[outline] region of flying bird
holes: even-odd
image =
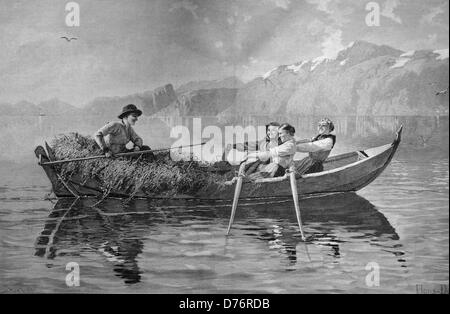
[[[443,95],[447,94],[448,92],[448,87],[447,89],[440,91],[436,91],[436,96]]]
[[[448,89],[450,88],[446,87],[448,88],[440,91],[436,91],[435,89],[435,95],[437,96],[442,95],[446,95],[448,93]],[[427,84],[431,85],[436,85],[439,83],[435,82],[431,82]]]
[[[67,40],[65,41],[70,42],[72,40],[77,40],[77,38],[73,37],[69,38],[65,36],[63,36],[60,38]]]

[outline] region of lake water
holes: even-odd
[[[448,118],[386,118],[366,123],[372,127],[357,132],[358,121],[341,119],[336,153],[388,143],[393,139],[393,130],[402,122],[405,126],[405,136],[398,153],[390,165],[378,179],[357,193],[302,200],[300,204],[307,242],[301,240],[291,199],[272,200],[268,203],[255,205],[240,203],[231,236],[225,237],[230,211],[229,206],[188,202],[157,203],[144,200],[135,200],[127,204],[118,199],[110,199],[98,204],[96,199],[83,199],[74,203],[72,199],[50,200],[45,198],[51,189],[50,184],[33,156],[33,147],[57,133],[79,128],[89,135],[97,126],[91,120],[72,125],[59,119],[45,123],[36,121],[37,117],[30,117],[23,123],[12,123],[3,131],[2,146],[11,148],[3,150],[0,160],[0,266],[1,291],[13,293],[30,292],[73,292],[218,293],[411,293],[440,289],[448,293],[449,271],[449,189]],[[160,138],[147,140],[155,146],[163,146],[162,138],[167,135],[167,124],[153,123],[143,120],[140,133],[146,126],[154,134],[161,134]],[[80,287],[66,286],[66,264],[76,262],[80,270]],[[379,286],[372,274],[379,268]],[[311,129],[299,129],[311,136]]]

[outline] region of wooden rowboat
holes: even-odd
[[[324,162],[324,171],[296,177],[299,197],[320,196],[337,193],[354,192],[364,188],[379,176],[389,164],[396,152],[401,140],[402,127],[400,127],[393,142],[389,144],[364,150],[347,153],[330,157]],[[45,162],[54,161],[54,154],[46,144],[46,149],[39,145],[35,150],[35,154],[49,179],[51,183],[54,194],[58,197],[89,196],[97,196],[104,195],[99,183],[94,180],[82,180],[80,176],[74,175],[68,180],[63,179],[55,166],[45,164]],[[244,182],[240,195],[241,199],[257,200],[284,197],[292,197],[292,193],[289,175],[283,177],[263,179],[252,182]],[[134,194],[134,198],[161,199],[179,199],[232,201],[234,194],[234,185],[227,186],[219,185],[208,186],[191,195],[160,195],[141,192]],[[114,197],[127,198],[132,196],[125,191],[110,191],[109,196]]]

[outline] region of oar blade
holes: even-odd
[[[295,209],[298,224],[301,235],[303,241],[305,241],[305,237],[303,231],[301,217],[299,201],[298,196],[297,184],[294,171],[290,171],[290,182],[292,193]]]
[[[227,231],[227,235],[229,235],[234,219],[237,207],[240,194],[242,188],[242,184],[243,180],[242,176],[237,177],[237,181],[234,196],[232,207],[232,209],[229,223]]]

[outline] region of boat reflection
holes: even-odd
[[[142,273],[137,259],[143,251],[145,242],[152,241],[152,235],[168,232],[166,226],[184,228],[183,222],[188,216],[191,221],[201,221],[204,227],[213,229],[220,225],[224,238],[229,216],[229,205],[218,202],[214,204],[193,203],[188,201],[158,202],[146,200],[134,200],[125,205],[122,200],[108,199],[99,204],[97,199],[61,199],[56,203],[36,241],[35,255],[44,258],[51,259],[72,254],[78,256],[87,250],[97,252],[106,262],[107,267],[111,267],[115,274],[129,284],[140,282]],[[308,238],[308,242],[302,242],[296,222],[292,201],[287,199],[255,203],[247,203],[243,200],[237,212],[233,236],[253,237],[268,243],[270,249],[277,250],[289,270],[304,258],[298,255],[306,256],[305,262],[313,260],[318,247],[327,248],[325,254],[339,260],[341,255],[340,244],[353,239],[370,242],[371,245],[384,245],[396,256],[401,255],[401,244],[391,245],[392,241],[398,240],[399,236],[383,214],[378,211],[369,201],[353,193],[345,194],[319,198],[302,200],[300,204]]]
[[[317,247],[328,248],[325,254],[337,260],[341,258],[340,245],[345,242],[364,241],[371,245],[384,247],[385,251],[393,253],[404,268],[404,259],[400,258],[403,254],[402,245],[398,243],[399,237],[395,229],[381,212],[371,203],[366,199],[354,193],[347,193],[317,198],[304,199],[300,202],[302,218],[308,238],[306,243],[302,241],[296,223],[293,205],[289,202],[272,206],[258,211],[259,216],[276,217],[271,228],[265,227],[263,231],[246,233],[269,243],[270,247],[277,250],[286,257],[287,266],[292,266],[297,263],[297,251],[301,249],[306,261],[311,261],[310,251],[317,251]],[[320,255],[323,261],[323,250]],[[293,270],[288,267],[287,270]]]

